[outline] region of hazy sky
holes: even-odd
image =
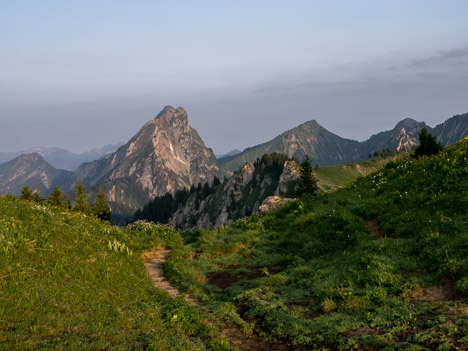
[[[456,114],[468,113],[468,0],[339,1],[288,0],[176,1],[96,1],[0,0],[0,152],[15,151],[34,146],[58,146],[77,152],[129,139],[166,105],[182,106],[188,111],[191,125],[196,128],[207,145],[219,154],[235,148],[241,149],[269,140],[282,132],[308,120],[315,119],[328,130],[343,137],[363,140],[382,129],[390,129],[401,119],[410,117],[433,126]]]

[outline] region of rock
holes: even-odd
[[[275,211],[277,210],[286,204],[295,200],[289,198],[285,198],[277,196],[269,196],[264,200],[262,204],[259,208],[258,210],[258,214],[265,214],[271,211]]]
[[[282,196],[290,192],[299,178],[300,176],[300,167],[296,161],[292,160],[287,160],[284,164],[283,171],[280,177],[278,186],[274,194],[276,196]]]

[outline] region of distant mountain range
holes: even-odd
[[[66,183],[70,182],[73,173],[69,171],[56,169],[52,166],[38,153],[28,153],[0,165],[0,193],[7,194],[13,194],[18,195],[24,186],[29,186],[36,189],[39,186],[42,192],[47,192],[55,186],[63,187]]]
[[[323,166],[334,165],[347,162],[363,160],[373,153],[387,148],[391,150],[404,148],[408,149],[417,144],[419,132],[424,126],[445,145],[455,143],[468,134],[468,114],[458,115],[451,118],[433,128],[429,127],[423,122],[418,122],[409,118],[402,120],[392,130],[381,132],[372,136],[367,140],[363,142],[342,138],[330,132],[321,126],[314,120],[306,122],[292,129],[265,143],[245,149],[242,153],[218,159],[221,170],[234,172],[246,162],[252,162],[266,153],[278,152],[302,160],[307,154],[317,163]]]
[[[122,142],[115,145],[106,145],[101,148],[97,148],[78,154],[69,151],[64,149],[52,147],[35,147],[20,151],[14,152],[0,153],[0,164],[7,162],[21,155],[26,154],[37,153],[44,157],[46,161],[56,168],[72,171],[76,170],[82,163],[95,160],[118,149],[118,148],[125,143]]]
[[[91,193],[96,193],[101,186],[106,193],[115,215],[124,218],[130,218],[135,210],[142,207],[156,196],[172,193],[181,188],[189,188],[193,184],[212,182],[215,176],[221,176],[236,171],[247,162],[254,162],[265,154],[276,152],[300,159],[308,155],[321,166],[332,165],[367,159],[369,154],[386,148],[391,149],[410,148],[416,144],[418,132],[422,127],[426,127],[445,145],[455,143],[468,134],[468,114],[454,116],[432,129],[424,123],[408,119],[399,122],[392,130],[379,133],[362,142],[339,137],[319,125],[315,120],[304,123],[263,144],[249,148],[238,154],[233,154],[217,160],[212,150],[206,147],[196,130],[190,126],[187,112],[182,108],[166,106],[154,119],[145,124],[135,136],[115,151],[101,156],[116,146],[110,146],[86,153],[89,157],[101,155],[99,159],[83,163],[73,172],[57,169],[48,158],[56,160],[53,164],[57,164],[60,154],[63,162],[67,162],[66,154],[57,152],[61,149],[39,149],[45,156],[35,153],[25,154],[0,165],[0,193],[5,194],[10,193],[18,195],[22,187],[27,185],[32,188],[41,187],[41,194],[46,195],[57,185],[65,192],[73,191],[72,185],[81,179]]]
[[[220,155],[216,155],[217,160],[218,159],[234,156],[241,153],[243,151],[237,150],[239,149],[235,149],[227,153]]]

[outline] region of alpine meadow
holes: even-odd
[[[468,39],[468,0],[325,1],[292,0],[222,1],[0,1],[0,326],[0,351],[468,351]]]

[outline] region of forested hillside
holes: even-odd
[[[211,185],[206,182],[203,186],[200,182],[196,188],[193,184],[190,190],[184,189],[177,191],[174,196],[170,192],[163,196],[156,197],[143,208],[135,213],[134,220],[142,219],[162,223],[169,223],[175,227],[185,229],[195,227],[209,228],[222,226],[230,221],[249,216],[257,211],[263,200],[269,196],[277,195],[286,196],[292,196],[295,183],[299,177],[299,173],[297,160],[291,159],[285,155],[274,153],[268,155],[264,155],[253,163],[247,163],[228,179],[224,178],[223,183],[216,177]]]

